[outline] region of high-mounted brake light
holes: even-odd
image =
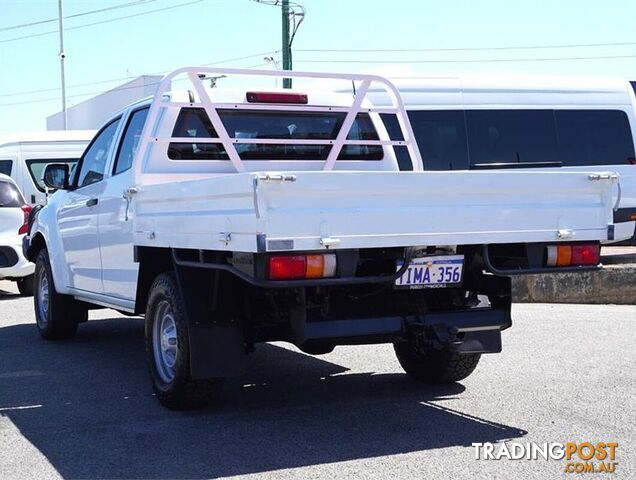
[[[247,92],[246,96],[248,103],[274,103],[297,104],[308,104],[308,96],[305,94],[277,92]]]
[[[600,245],[596,244],[562,244],[560,245],[551,245],[546,247],[546,266],[551,267],[584,266],[592,266],[597,265],[600,261]]]
[[[312,255],[296,255],[274,256],[270,257],[269,261],[268,278],[272,280],[290,280],[316,278],[326,278],[335,276],[336,272],[336,254],[314,254]]]
[[[28,221],[29,215],[32,209],[31,205],[26,204],[21,207],[21,209],[23,212],[24,217],[23,218],[23,223],[19,229],[17,234],[24,234],[28,232]]]

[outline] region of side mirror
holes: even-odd
[[[69,168],[67,164],[61,163],[51,163],[46,166],[43,175],[43,181],[46,187],[55,190],[66,190],[69,186]]]

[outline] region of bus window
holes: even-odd
[[[463,111],[454,110],[411,110],[408,114],[421,155],[425,170],[455,170],[468,168],[468,159]],[[395,115],[382,115],[391,140],[402,140],[397,120]],[[407,156],[406,148],[396,148],[396,153],[401,171],[407,158],[400,158]]]
[[[634,156],[634,145],[628,118],[625,112],[616,110],[556,110],[555,115],[564,165],[572,166],[577,165],[623,165],[630,162]]]
[[[500,163],[500,167],[524,166],[559,166],[561,162],[559,151],[553,110],[468,110],[466,116],[471,168],[478,168]]]

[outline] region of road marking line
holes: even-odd
[[[39,404],[41,405],[28,405],[24,406],[6,407],[0,407],[0,412],[8,411],[21,410],[40,408],[44,405]]]

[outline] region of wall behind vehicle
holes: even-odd
[[[98,129],[116,113],[132,103],[144,98],[154,95],[163,76],[144,75],[137,78],[99,95],[67,108],[67,129],[71,130],[82,129]],[[63,115],[61,111],[47,118],[47,130],[58,130],[63,129]]]

